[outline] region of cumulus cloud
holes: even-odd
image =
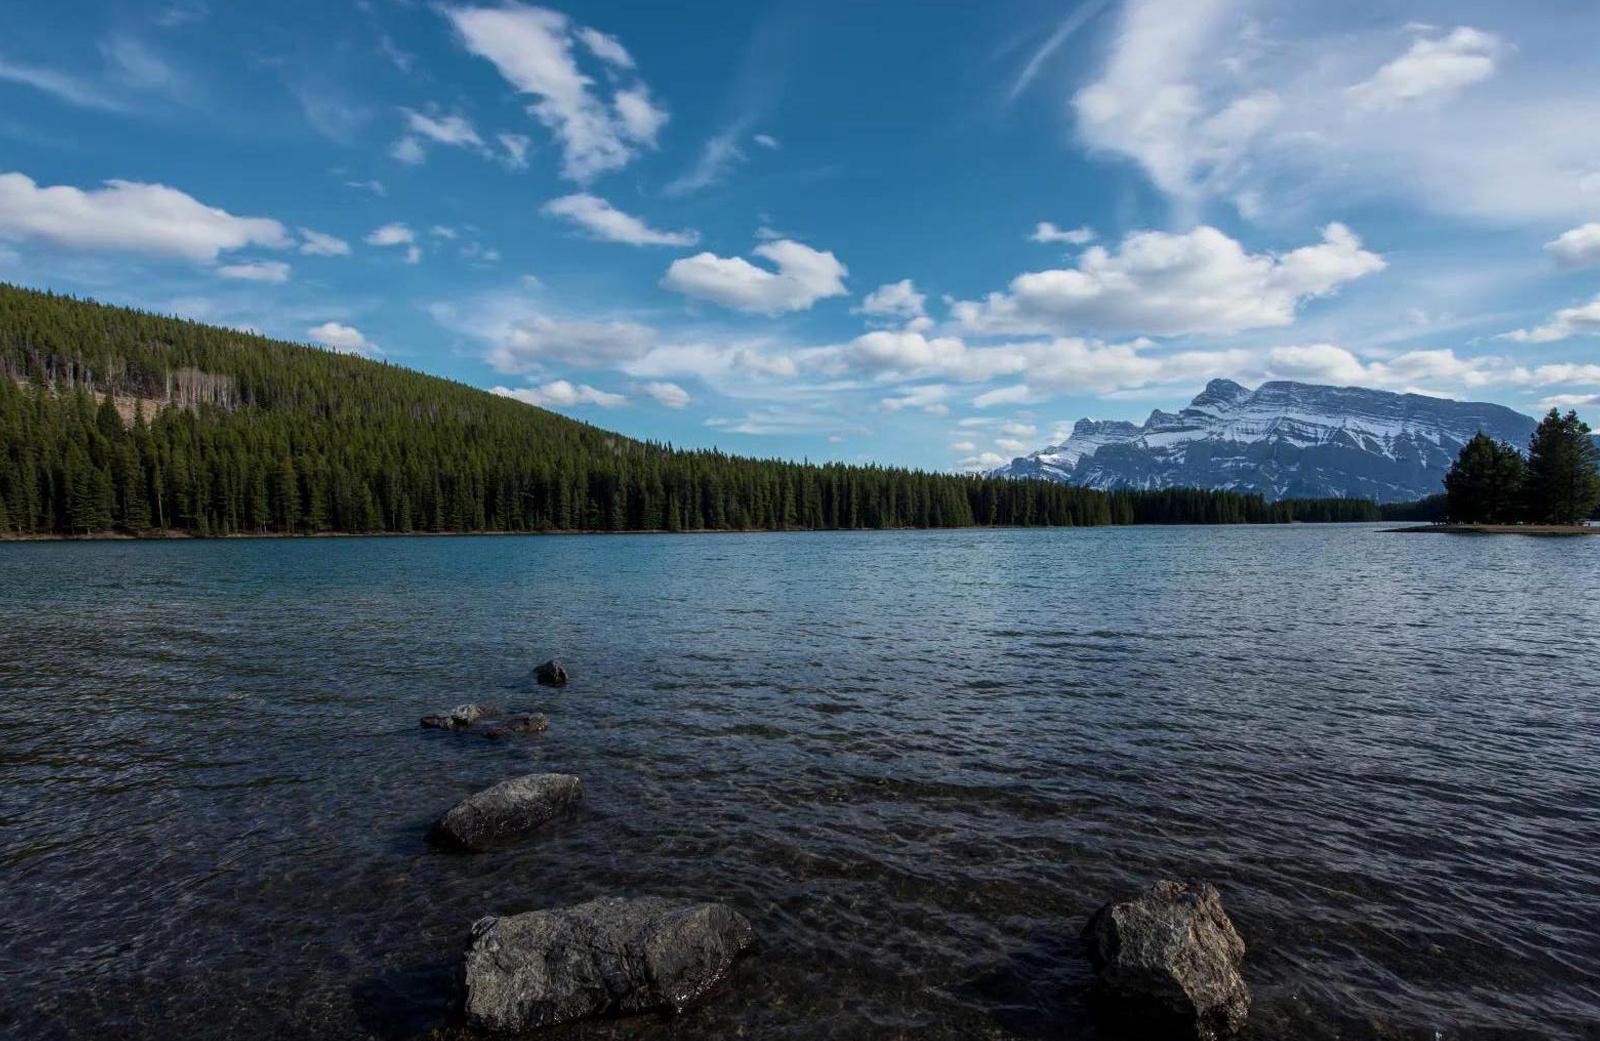
[[[485,359],[498,371],[510,373],[536,372],[550,362],[589,368],[607,367],[642,358],[656,341],[656,332],[648,326],[626,321],[599,321],[558,319],[542,314],[531,314],[513,320],[490,332],[492,345]]]
[[[282,283],[288,280],[290,273],[290,265],[281,261],[255,261],[221,266],[216,270],[220,276],[228,279],[272,283]]]
[[[355,327],[330,320],[308,329],[307,336],[314,342],[339,352],[367,356],[381,353],[378,349],[360,330]]]
[[[627,399],[623,395],[603,391],[586,384],[575,385],[566,379],[558,379],[539,386],[512,388],[497,386],[490,389],[492,393],[540,407],[569,407],[585,405],[592,405],[603,408],[612,408],[627,404]]]
[[[368,244],[381,247],[404,247],[406,261],[413,264],[418,263],[421,257],[421,247],[417,243],[415,233],[405,223],[395,222],[379,227],[367,235],[365,240]]]
[[[241,217],[202,203],[179,190],[163,185],[110,179],[103,188],[84,190],[69,186],[41,187],[22,173],[0,173],[0,238],[39,240],[75,249],[104,249],[148,253],[204,262],[215,261],[220,253],[248,247],[288,248],[293,242],[280,221],[261,217]]]
[[[1128,235],[1115,254],[1100,246],[1088,248],[1074,268],[1027,273],[1014,278],[1007,293],[994,292],[981,301],[956,301],[951,314],[963,329],[978,334],[1047,332],[1064,329],[1089,329],[1159,335],[1222,333],[1290,324],[1303,301],[1334,292],[1342,284],[1384,268],[1383,258],[1362,248],[1360,239],[1340,223],[1326,225],[1321,242],[1279,255],[1247,253],[1239,243],[1213,227],[1203,226],[1185,234],[1148,231]]]
[[[1600,265],[1600,222],[1591,222],[1565,232],[1544,246],[1544,250],[1563,268],[1579,268]]]
[[[298,250],[303,254],[325,256],[339,256],[348,255],[351,251],[349,243],[340,238],[300,226],[298,230],[302,241]]]
[[[570,220],[586,230],[596,238],[633,245],[691,246],[699,241],[699,233],[691,230],[663,231],[652,228],[641,219],[618,210],[603,198],[587,193],[579,193],[552,200],[542,208],[545,214]]]
[[[692,400],[690,394],[676,383],[665,381],[654,381],[644,384],[641,388],[645,394],[658,403],[668,408],[679,409],[686,407]]]
[[[901,321],[908,321],[925,317],[926,295],[917,291],[911,279],[903,279],[898,282],[885,284],[868,294],[857,311],[868,316]]]
[[[619,41],[598,31],[575,27],[564,14],[543,8],[519,6],[446,8],[445,12],[469,50],[494,64],[503,78],[519,91],[534,98],[528,112],[554,134],[563,151],[563,175],[583,183],[604,172],[622,168],[635,157],[639,148],[652,146],[668,113],[652,101],[643,83],[634,83],[616,92],[608,105],[593,79],[581,71],[574,52],[575,41],[614,71],[630,69],[633,61]]]
[[[1092,241],[1097,237],[1095,231],[1086,225],[1073,229],[1063,229],[1048,221],[1043,221],[1038,223],[1029,238],[1033,242],[1045,244],[1063,243],[1073,245],[1084,245]]]
[[[1531,328],[1514,330],[1503,335],[1502,338],[1522,343],[1549,343],[1563,340],[1576,336],[1589,336],[1600,335],[1600,295],[1585,304],[1558,310],[1547,323]]]
[[[1493,76],[1500,43],[1496,36],[1469,27],[1459,27],[1442,37],[1417,39],[1405,54],[1380,68],[1371,78],[1347,89],[1352,100],[1359,108],[1388,109],[1430,98],[1449,97],[1468,86]]]
[[[788,239],[762,243],[752,251],[754,255],[775,265],[775,271],[759,267],[740,257],[723,258],[707,251],[672,263],[661,283],[664,288],[742,311],[772,315],[809,308],[820,299],[848,294],[842,280],[849,271],[831,252],[817,250]]]

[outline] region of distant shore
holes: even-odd
[[[1600,535],[1600,526],[1593,525],[1583,526],[1536,524],[1514,525],[1431,524],[1385,529],[1389,533],[1435,533],[1461,535],[1486,535],[1507,534],[1537,536],[1567,536]]]
[[[755,528],[639,529],[582,529],[374,532],[324,531],[312,533],[236,532],[206,535],[175,529],[156,529],[135,533],[113,530],[74,534],[51,532],[0,532],[0,544],[8,542],[109,541],[218,541],[272,539],[413,538],[469,537],[627,535],[756,535],[810,532],[889,532],[893,531],[1108,530],[1131,527],[1156,528],[1204,527],[1209,528],[1272,528],[1337,527],[1346,524],[1370,524],[1374,521],[1290,521],[1275,523],[1178,524],[1108,524],[1075,526],[1059,525],[981,525],[938,527],[902,526],[875,528],[811,528],[797,527],[782,529]]]

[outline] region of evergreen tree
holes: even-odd
[[[1588,518],[1600,503],[1600,451],[1591,435],[1590,428],[1571,410],[1564,417],[1553,407],[1542,420],[1530,439],[1525,491],[1531,519],[1537,523],[1560,524],[1578,524]]]
[[[1464,446],[1444,479],[1446,491],[1446,512],[1449,520],[1460,523],[1487,524],[1515,523],[1523,516],[1524,461],[1517,450],[1480,432]]]

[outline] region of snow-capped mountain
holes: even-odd
[[[1155,409],[1144,423],[1080,419],[1068,440],[1020,458],[992,472],[998,476],[1039,477],[1101,489],[1189,487],[1258,491],[1272,499],[1306,497],[1360,497],[1386,502],[1415,500],[1442,491],[1442,478],[1464,444],[1479,431],[1524,449],[1537,421],[1503,406],[1365,389],[1273,381],[1252,391],[1232,381],[1217,378],[1177,414]]]

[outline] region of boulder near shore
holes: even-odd
[[[1239,969],[1246,947],[1223,908],[1217,889],[1206,882],[1161,881],[1133,898],[1108,903],[1093,915],[1082,934],[1096,975],[1097,998],[1109,1015],[1160,1033],[1155,1036],[1216,1041],[1234,1036],[1245,1026],[1251,997]]]
[[[531,774],[501,782],[466,798],[443,815],[433,826],[431,837],[441,844],[475,852],[485,851],[530,833],[548,821],[573,810],[582,801],[583,789],[579,777],[562,774]]]
[[[495,1033],[513,1033],[585,1019],[662,1011],[679,1012],[708,998],[727,977],[737,957],[754,942],[749,920],[723,904],[690,902],[654,897],[624,898],[607,897],[569,907],[479,920],[462,969],[464,1017],[470,1027]]]

